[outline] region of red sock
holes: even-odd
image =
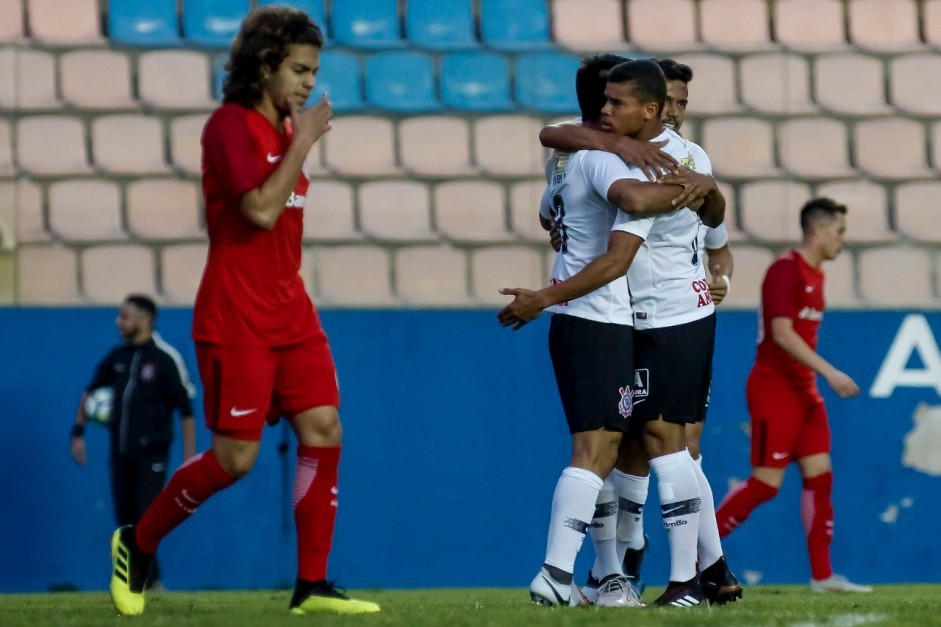
[[[214,454],[210,450],[192,458],[178,468],[171,479],[145,513],[136,527],[135,538],[139,549],[145,553],[154,554],[159,542],[176,527],[196,511],[199,505],[215,493],[231,485],[236,479],[231,476],[222,468]]]
[[[725,537],[745,521],[756,507],[774,497],[779,489],[751,477],[745,482],[728,493],[719,506],[716,513],[720,537]]]
[[[833,575],[830,556],[830,544],[832,539],[834,513],[832,503],[832,471],[804,480],[801,498],[801,516],[807,539],[812,577],[816,579],[825,579]]]
[[[327,564],[333,536],[337,507],[338,466],[341,448],[336,447],[297,446],[297,464],[293,499],[295,520],[297,529],[298,561],[298,578],[309,581],[317,581],[326,578]]]

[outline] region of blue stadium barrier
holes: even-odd
[[[396,0],[344,0],[340,2],[334,2],[332,8],[331,31],[336,43],[352,47],[375,49],[404,47],[406,43],[402,36]]]
[[[365,68],[366,80],[366,100],[371,106],[393,112],[426,112],[440,109],[441,105],[435,93],[436,83],[434,67],[431,57],[421,52],[384,52],[371,55],[366,60]]]
[[[212,62],[213,70],[213,83],[214,95],[217,100],[221,101],[223,93],[223,84],[227,73],[225,69],[225,65],[228,60],[228,54],[226,53],[214,55]]]
[[[337,529],[330,565],[331,576],[350,587],[415,587],[526,586],[543,560],[552,490],[570,454],[570,440],[560,408],[546,345],[548,315],[513,334],[495,324],[495,311],[327,311],[321,312],[339,372],[344,430]],[[820,351],[857,380],[863,393],[855,399],[839,399],[821,382],[833,432],[835,532],[832,548],[835,569],[864,583],[940,581],[941,545],[935,540],[941,511],[941,461],[937,457],[941,416],[941,312],[828,311],[820,337]],[[0,429],[0,494],[3,500],[1,592],[43,591],[51,588],[106,589],[109,570],[107,545],[114,524],[107,474],[108,436],[102,428],[88,427],[89,465],[78,468],[69,457],[68,435],[79,397],[99,356],[119,341],[113,325],[116,308],[0,308],[0,399],[4,400]],[[210,500],[160,546],[164,582],[171,589],[266,588],[293,584],[295,557],[291,502],[294,440],[279,427],[265,429],[258,463],[246,478]],[[748,476],[749,442],[743,385],[754,357],[755,312],[720,312],[711,404],[703,435],[703,465],[718,501],[731,484]],[[796,468],[791,467],[780,493],[723,542],[727,557],[739,575],[748,582],[806,584],[809,573],[799,511],[801,486]],[[650,585],[665,585],[669,569],[667,540],[658,516],[657,488],[652,481],[645,525],[652,544],[643,571]],[[196,373],[189,309],[164,308],[157,321],[163,337],[178,348],[192,373]],[[198,451],[208,446],[200,391],[196,406]],[[587,541],[576,566],[581,579],[591,565],[592,552]],[[180,439],[173,444],[171,465],[180,463]]]
[[[180,35],[180,29],[175,0],[111,0],[108,4],[108,36],[110,40],[123,45],[151,47],[173,47],[182,45],[183,41]]]
[[[259,0],[259,6],[276,5],[288,6],[305,11],[311,18],[321,29],[325,38],[328,37],[328,27],[326,17],[325,0]]]
[[[308,100],[308,105],[316,104],[324,93],[328,94],[334,110],[339,113],[359,111],[366,107],[363,96],[362,71],[359,58],[355,55],[347,52],[332,50],[324,50],[320,56],[320,70],[317,75],[315,89]]]
[[[494,48],[511,51],[522,51],[551,47],[549,29],[549,19],[545,0],[482,0],[481,9],[481,37],[485,44]]]
[[[184,36],[190,44],[205,47],[226,48],[230,46],[233,39],[237,33],[242,22],[249,12],[250,8],[250,0],[185,0],[183,4],[183,30]]]
[[[471,111],[508,111],[517,107],[510,98],[510,75],[507,57],[501,54],[480,52],[463,52],[446,55],[441,62],[440,78],[441,98],[445,105],[452,108]]]
[[[422,48],[440,50],[449,50],[473,48],[479,45],[475,33],[471,0],[408,0],[405,21],[406,36],[410,43]]]
[[[516,61],[516,100],[521,106],[531,110],[553,114],[566,114],[577,113],[579,109],[574,86],[574,77],[580,61],[577,57],[555,52],[538,52],[519,55]]]

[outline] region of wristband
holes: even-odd
[[[81,424],[74,424],[71,430],[71,438],[82,438],[84,434],[85,429],[85,425]]]
[[[726,284],[727,288],[726,293],[730,292],[731,288],[731,281],[729,276],[725,274],[724,274],[720,277]]]

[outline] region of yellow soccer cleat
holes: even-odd
[[[111,554],[113,566],[110,584],[110,593],[113,604],[120,615],[139,615],[143,613],[145,606],[143,590],[151,558],[137,550],[134,540],[134,531],[133,526],[124,526],[116,530],[112,536],[111,543]]]
[[[334,583],[326,580],[312,583],[299,580],[290,604],[290,613],[296,615],[320,612],[343,614],[352,614],[375,613],[380,611],[380,606],[373,602],[351,599],[344,595],[344,591],[335,587]]]

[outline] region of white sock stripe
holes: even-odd
[[[308,492],[316,476],[318,465],[318,459],[312,458],[298,457],[297,462],[292,504],[292,508],[295,508],[299,502]]]

